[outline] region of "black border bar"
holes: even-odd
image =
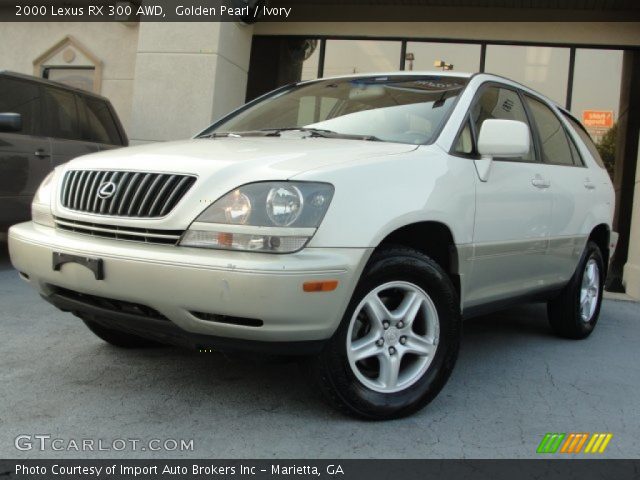
[[[577,460],[583,456],[566,455],[566,459],[540,460],[315,460],[308,459],[286,460],[222,460],[218,459],[180,460],[14,460],[0,460],[0,479],[74,480],[83,479],[108,480],[133,479],[137,480],[182,479],[210,480],[214,478],[268,480],[299,478],[316,478],[350,480],[379,480],[383,479],[404,480],[526,480],[533,479],[556,480],[600,480],[605,479],[626,480],[637,479],[640,468],[640,460]],[[64,469],[65,474],[56,473]]]
[[[505,0],[262,0],[147,0],[18,0],[14,2],[0,1],[0,22],[43,22],[60,21],[83,22],[135,22],[139,21],[168,22],[241,22],[249,24],[260,22],[490,22],[640,22],[640,3],[635,0],[569,0],[563,1]]]

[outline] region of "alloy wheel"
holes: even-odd
[[[438,314],[433,302],[427,293],[419,287],[411,283],[402,281],[394,281],[378,286],[367,294],[359,304],[352,315],[347,336],[347,355],[352,371],[363,385],[377,392],[390,393],[401,391],[411,386],[423,376],[432,362],[437,349],[440,331]]]

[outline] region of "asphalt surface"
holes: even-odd
[[[73,316],[56,311],[19,278],[2,251],[0,259],[0,458],[119,458],[130,457],[209,458],[535,458],[537,446],[545,432],[612,432],[614,437],[602,458],[640,458],[640,303],[606,300],[596,332],[585,341],[568,341],[555,338],[548,328],[543,305],[532,305],[466,322],[461,354],[452,378],[436,400],[413,417],[387,422],[366,422],[344,417],[323,404],[308,383],[303,370],[296,363],[232,358],[171,348],[133,351],[116,349],[100,341]],[[70,440],[103,439],[103,447],[112,447],[114,439],[139,439],[144,446],[149,439],[193,440],[193,451],[90,451],[78,454]],[[14,445],[16,436],[42,434],[62,439],[62,451],[40,450],[18,451]]]

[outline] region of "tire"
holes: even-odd
[[[570,339],[583,339],[589,336],[596,326],[599,316],[602,301],[604,277],[604,263],[601,251],[597,244],[589,240],[575,273],[572,278],[559,295],[547,303],[547,309],[549,322],[552,329],[558,336]]]
[[[160,346],[161,344],[144,338],[139,336],[123,332],[105,327],[98,322],[91,316],[82,314],[84,315],[77,315],[94,334],[104,341],[114,346],[121,348],[133,349],[134,348],[147,348]]]
[[[325,399],[340,411],[360,418],[380,420],[403,417],[420,409],[433,400],[445,385],[454,367],[460,346],[461,320],[458,296],[449,277],[435,261],[415,250],[402,247],[389,247],[374,253],[357,286],[340,325],[321,353],[312,363],[312,373]],[[407,305],[413,306],[404,317],[397,314]],[[394,375],[394,366],[399,366],[399,375]],[[380,310],[378,299],[385,308]],[[364,354],[363,345],[370,349]]]

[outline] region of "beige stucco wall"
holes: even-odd
[[[252,33],[252,27],[231,23],[141,23],[136,60],[132,124],[130,139],[132,144],[188,138],[208,126],[212,121],[244,103],[249,63]]]
[[[0,68],[33,75],[33,61],[51,47],[66,36],[71,35],[76,39],[102,62],[103,66],[102,84],[100,93],[111,100],[128,133],[130,126],[133,84],[138,38],[138,25],[127,26],[121,23],[88,23],[64,22],[56,23],[42,22],[40,23],[3,23],[0,29]]]

